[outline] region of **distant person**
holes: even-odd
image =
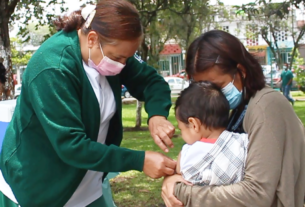
[[[2,62],[0,62],[0,84],[5,84],[6,80],[6,70]]]
[[[178,157],[176,172],[182,175],[185,180],[193,184],[202,185],[227,185],[239,182],[243,180],[247,155],[248,135],[244,133],[238,133],[230,132],[226,130],[229,120],[230,105],[225,96],[217,85],[207,81],[193,82],[189,87],[182,91],[180,96],[176,102],[175,112],[178,126],[181,131],[182,137],[186,143],[183,147]]]
[[[289,68],[288,70],[288,65],[289,64],[285,63],[285,68],[281,74],[280,78],[276,83],[278,84],[281,80],[282,82],[282,86],[281,86],[283,94],[292,104],[293,106],[295,101],[290,95],[291,87],[292,87],[293,75],[292,71]]]

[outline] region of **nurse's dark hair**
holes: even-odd
[[[188,119],[191,117],[196,118],[200,120],[201,124],[210,129],[226,128],[229,122],[229,113],[230,107],[228,102],[226,98],[219,87],[215,84],[208,81],[192,82],[189,87],[182,91],[181,94],[176,101],[175,111],[177,119],[186,124],[188,124]]]
[[[92,21],[91,25],[86,29],[84,25],[85,21],[81,14],[81,10],[76,11],[67,16],[57,18],[54,23],[58,31],[63,29],[65,32],[69,32],[81,29],[84,34],[88,34],[92,30],[96,31],[101,39],[110,42],[114,40],[135,40],[143,35],[143,28],[141,24],[140,16],[137,10],[131,3],[126,0],[100,0],[96,5],[96,13]]]
[[[249,53],[241,42],[234,36],[226,32],[219,30],[213,30],[203,34],[193,41],[188,49],[187,53],[186,62],[186,72],[191,78],[194,74],[202,72],[214,66],[214,65],[218,65],[224,74],[229,74],[233,75],[237,72],[241,75],[241,71],[237,69],[237,65],[240,64],[245,68],[246,78],[245,76],[244,82],[246,89],[247,96],[250,97],[254,95],[256,91],[258,91],[265,87],[265,79],[262,68],[258,61]]]

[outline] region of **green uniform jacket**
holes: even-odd
[[[134,169],[142,172],[145,155],[145,151],[136,151],[118,147],[122,139],[122,121],[121,84],[125,85],[133,96],[140,100],[145,102],[145,108],[149,116],[159,115],[167,117],[171,105],[170,90],[163,78],[157,74],[156,70],[133,57],[128,59],[126,65],[121,74],[107,78],[113,91],[116,103],[116,113],[111,120],[105,145],[96,142],[100,124],[100,111],[98,102],[83,67],[78,35],[76,31],[71,33],[59,32],[45,42],[36,52],[31,59],[23,76],[22,92],[18,100],[14,115],[5,135],[0,161],[0,165],[4,178],[11,187],[21,207],[55,207],[64,206],[79,185],[87,170],[106,172],[120,172]]]

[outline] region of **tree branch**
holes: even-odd
[[[143,13],[150,15],[151,15],[159,11],[161,11],[165,9],[163,8],[158,8],[158,9],[151,11],[143,10],[139,10],[139,13],[145,14]]]
[[[270,48],[272,53],[276,59],[276,55],[275,50],[272,46],[271,42],[271,38],[270,41],[267,36],[268,36],[268,33],[264,30],[261,29],[261,34],[264,40],[266,41]]]
[[[11,2],[8,6],[8,17],[10,17],[13,13],[18,2],[20,2],[20,0],[15,0],[11,1]]]

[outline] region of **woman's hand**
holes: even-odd
[[[151,135],[154,140],[154,141],[164,152],[168,152],[169,151],[167,147],[174,147],[173,143],[171,139],[173,136],[175,132],[175,128],[174,127],[165,117],[161,116],[154,116],[149,119],[149,128]]]
[[[174,175],[165,177],[163,183],[162,187],[162,191],[161,195],[163,200],[164,200],[166,207],[179,207],[184,206],[182,202],[177,199],[174,195],[174,188],[176,183],[178,182],[182,182],[188,185],[192,185],[192,184],[184,180],[182,176],[177,174]]]
[[[143,171],[146,175],[154,179],[169,175],[173,175],[175,171],[176,165],[176,161],[175,161],[160,153],[156,152],[146,151],[145,153],[145,157]]]

